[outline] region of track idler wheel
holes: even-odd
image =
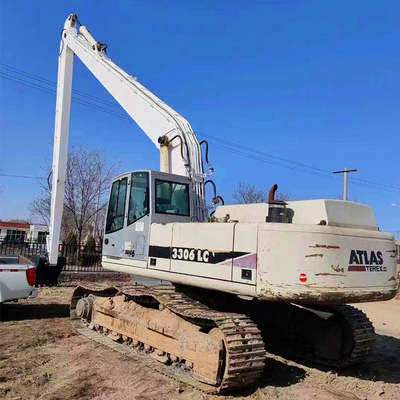
[[[89,297],[84,297],[80,299],[77,303],[76,308],[76,313],[79,318],[82,318],[87,320],[90,321],[93,307],[94,299],[92,296],[87,296]]]

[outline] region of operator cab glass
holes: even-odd
[[[189,184],[181,184],[163,180],[156,179],[155,182],[156,189],[156,193],[155,212],[163,214],[171,214],[185,216],[190,216],[189,193]]]
[[[106,217],[103,255],[119,259],[126,258],[147,262],[151,223],[160,223],[164,224],[176,222],[190,222],[191,216],[192,192],[193,194],[192,184],[189,178],[182,176],[164,173],[157,171],[138,171],[127,173],[114,178],[111,188]]]
[[[149,174],[146,172],[137,172],[131,174],[129,204],[128,209],[128,213],[127,224],[130,225],[149,213]]]
[[[111,188],[111,192],[109,202],[108,211],[105,230],[106,233],[110,233],[122,229],[124,220],[124,213],[126,197],[127,177],[120,180],[114,181]]]

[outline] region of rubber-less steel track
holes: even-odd
[[[333,313],[334,316],[340,316],[347,322],[348,326],[351,330],[353,341],[353,347],[351,353],[345,357],[337,361],[318,358],[309,359],[323,365],[334,367],[343,367],[356,364],[366,360],[369,356],[371,352],[375,347],[376,343],[376,336],[374,328],[372,324],[364,312],[352,306],[346,305],[340,305],[342,306],[327,307],[326,310]]]
[[[280,315],[274,310],[269,317],[276,323],[268,326],[263,320],[259,325],[262,333],[272,345],[277,345],[287,358],[294,356],[321,365],[336,368],[344,367],[356,364],[366,360],[376,345],[376,335],[372,324],[362,311],[349,305],[331,306],[306,306],[306,308],[300,308],[294,305],[288,305],[277,309]],[[328,313],[328,318],[320,316],[319,312]],[[256,322],[260,322],[257,317],[258,312],[252,315]],[[268,313],[268,308],[261,308],[261,312]],[[292,316],[286,320],[285,315]],[[310,310],[316,310],[316,314]],[[279,316],[283,316],[280,320]]]
[[[191,299],[181,293],[175,291],[174,287],[170,286],[154,287],[152,288],[134,285],[130,286],[110,287],[96,285],[89,287],[78,286],[73,295],[71,303],[71,319],[78,332],[119,352],[131,356],[140,353],[122,343],[118,343],[90,329],[76,314],[76,305],[79,299],[90,294],[102,297],[112,297],[118,294],[127,296],[130,301],[135,301],[141,304],[158,302],[162,307],[166,307],[175,314],[192,323],[201,326],[216,327],[221,330],[226,351],[225,370],[218,386],[209,385],[198,381],[187,374],[183,374],[176,368],[169,367],[147,357],[147,363],[162,373],[168,376],[188,384],[208,393],[218,393],[252,385],[259,379],[263,372],[266,353],[261,335],[257,327],[246,315],[227,312],[221,312],[210,309],[201,303]]]
[[[376,343],[376,335],[373,325],[362,311],[352,306],[347,305],[331,306],[301,305],[258,302],[234,305],[238,309],[247,313],[258,326],[270,352],[280,354],[287,358],[300,358],[320,365],[337,368],[353,365],[367,360]]]

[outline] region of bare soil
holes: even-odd
[[[41,288],[38,298],[3,305],[1,310],[0,335],[0,398],[17,400],[44,399],[48,400],[91,399],[106,400],[127,399],[178,399],[182,400],[227,399],[247,399],[262,400],[266,399],[297,400],[321,399],[334,400],[391,400],[400,399],[400,296],[388,302],[358,305],[374,323],[378,337],[378,346],[368,361],[360,365],[339,370],[328,370],[314,365],[297,363],[269,353],[263,378],[257,386],[225,396],[210,396],[183,384],[165,377],[143,365],[141,361],[128,358],[76,334],[69,321],[69,301],[73,287]]]

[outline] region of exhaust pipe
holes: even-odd
[[[270,189],[269,194],[269,200],[268,202],[269,206],[268,215],[266,218],[266,222],[281,223],[289,223],[289,218],[287,215],[287,209],[286,207],[287,203],[279,200],[275,200],[275,194],[278,188],[278,184],[274,184]]]
[[[270,188],[269,195],[269,203],[275,201],[275,192],[277,191],[278,187],[278,186],[279,185],[275,184]]]

